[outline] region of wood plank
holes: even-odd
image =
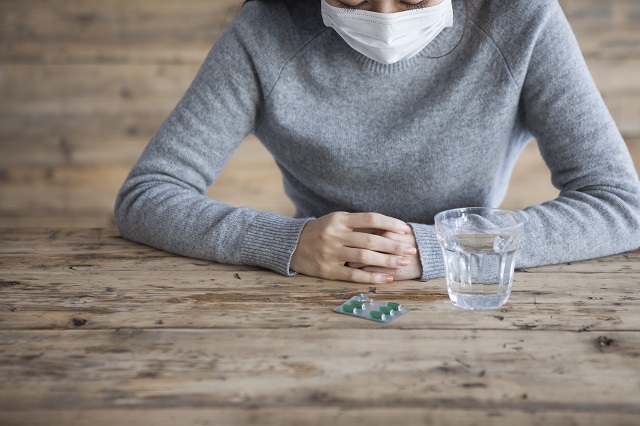
[[[116,194],[131,165],[122,160],[122,165],[90,165],[97,160],[86,158],[87,166],[29,166],[0,168],[0,227],[40,227],[44,225],[62,227],[84,226],[89,227],[105,227],[113,224],[112,209]],[[208,196],[234,206],[248,205],[257,209],[288,215],[294,215],[294,207],[283,192],[280,173],[268,153],[256,139],[250,138],[242,143],[238,151],[232,158],[214,186],[209,189]],[[519,209],[555,198],[558,191],[550,184],[550,175],[534,143],[528,146],[516,165],[503,207]],[[640,171],[640,140],[629,140],[628,146],[635,161],[636,169]]]
[[[640,23],[637,18],[640,14],[640,6],[636,0],[613,0],[604,2],[597,0],[562,0],[560,3],[564,10],[586,57],[617,58],[640,58]]]
[[[90,163],[86,165],[36,166],[31,165],[0,167],[0,217],[10,218],[24,215],[43,216],[96,216],[103,224],[105,215],[111,214],[117,193],[132,165]],[[288,200],[282,188],[281,175],[273,160],[264,147],[253,137],[243,142],[218,178],[217,182],[208,190],[208,195],[222,202],[236,206],[247,205],[257,209],[289,215],[294,215],[293,204]]]
[[[357,291],[375,291],[368,286],[304,277],[288,278],[254,268],[220,265],[171,255],[123,240],[112,230],[79,230],[0,230],[0,380],[12,386],[0,387],[0,424],[18,424],[160,424],[198,422],[205,424],[374,424],[391,422],[403,424],[594,424],[632,425],[640,414],[637,397],[640,386],[640,289],[633,285],[640,280],[640,250],[595,261],[518,273],[513,299],[499,311],[467,312],[451,306],[441,280],[401,282],[376,288],[377,300],[396,300],[412,308],[411,313],[387,325],[331,313],[331,308]]]
[[[95,165],[89,166],[31,167],[27,166],[6,168],[2,169],[2,179],[0,179],[0,216],[8,216],[19,215],[30,211],[39,214],[58,214],[75,212],[77,214],[98,214],[112,211],[117,190],[122,184],[129,171],[128,166]]]
[[[153,112],[166,114],[174,107],[193,79],[199,66],[195,65],[170,66],[153,64],[139,64],[129,65],[105,64],[40,65],[9,64],[2,67],[1,87],[4,101],[0,106],[0,112],[29,116],[54,114],[56,116],[72,114],[87,117],[93,116],[97,122],[101,114],[109,114],[140,112],[146,113]],[[3,116],[3,121],[9,119]]]
[[[0,220],[0,226],[67,226],[81,223],[87,226],[108,226],[112,224],[111,206],[120,183],[152,134],[186,89],[208,49],[233,13],[234,0],[213,1],[197,0],[179,8],[167,0],[126,2],[113,0],[108,3],[86,0],[56,6],[41,0],[25,0],[20,2],[0,2],[0,90],[5,101],[0,106]],[[599,1],[595,0],[565,0],[562,4],[575,30],[595,79],[619,126],[628,139],[640,140],[640,89],[635,70],[639,67],[639,3],[634,0]],[[238,156],[237,172],[229,169],[209,194],[233,205],[250,205],[258,209],[293,214],[293,208],[282,192],[279,174],[270,158],[265,156],[262,170],[270,176],[268,190],[246,175],[247,165]],[[557,193],[548,182],[548,173],[536,152],[528,148],[515,172],[505,207],[520,208],[552,198]],[[76,189],[75,180],[92,182],[91,172],[96,163],[105,177],[95,190],[82,183]],[[640,163],[640,151],[632,145],[636,168]],[[532,181],[536,195],[531,198],[520,196],[531,193]]]
[[[24,155],[24,146],[50,145],[54,147],[64,146],[66,155],[73,155],[74,146],[105,144],[116,141],[133,139],[140,144],[148,140],[166,116],[175,106],[197,72],[197,66],[129,65],[11,65],[3,67],[0,88],[5,100],[0,106],[0,147],[9,152],[16,150]],[[636,118],[640,107],[640,81],[635,72],[640,66],[640,60],[591,60],[589,64],[597,84],[622,133],[629,138],[640,138],[640,124]],[[11,155],[0,161],[7,162],[20,157]]]
[[[363,322],[335,313],[330,310],[359,293],[368,293],[376,299],[396,301],[411,309],[411,313],[386,326],[393,329],[450,330],[517,330],[591,332],[620,331],[640,331],[640,292],[628,284],[640,281],[640,273],[611,274],[607,273],[555,273],[563,288],[547,285],[548,275],[540,273],[516,274],[513,291],[509,301],[501,310],[474,312],[454,307],[449,300],[443,278],[428,282],[404,281],[387,286],[377,286],[375,296],[368,285],[322,280],[309,277],[285,278],[274,273],[227,265],[205,266],[198,271],[145,271],[142,277],[139,272],[103,271],[71,265],[66,269],[1,273],[3,301],[0,305],[0,328],[19,330],[64,330],[83,329],[102,330],[126,328],[227,329],[261,329],[294,328],[338,330],[358,328],[375,329],[379,325],[368,321]]]
[[[407,281],[377,286],[323,280],[304,276],[289,278],[251,267],[219,264],[175,256],[121,239],[115,231],[95,230],[53,230],[49,231],[3,230],[0,234],[0,329],[65,330],[84,329],[158,328],[268,329],[286,327],[317,329],[351,329],[355,327],[378,327],[375,323],[355,321],[333,313],[331,309],[354,295],[364,292],[382,300],[396,300],[412,309],[411,314],[387,326],[398,329],[551,330],[577,331],[640,330],[640,290],[628,283],[640,281],[640,250],[595,261],[532,269],[517,274],[510,302],[500,311],[470,312],[453,307],[449,300],[443,278],[427,282]],[[548,282],[550,270],[557,278],[556,285]]]
[[[629,139],[638,139],[640,135],[640,97],[640,63],[640,59],[622,59],[618,60],[602,59],[590,59],[587,64],[608,108],[622,134]],[[637,30],[640,39],[640,25]]]
[[[0,89],[6,102],[0,103],[0,149],[7,154],[0,157],[0,166],[41,164],[45,165],[113,163],[132,165],[150,138],[187,89],[197,70],[197,66],[178,66],[146,65],[142,66],[72,65],[36,66],[8,65],[0,71]]]
[[[0,2],[0,16],[5,17],[0,28],[0,62],[45,63],[111,62],[128,63],[140,62],[149,63],[199,63],[224,28],[236,13],[241,0],[194,0],[180,7],[167,0],[139,0],[133,1],[111,0],[106,3],[95,0],[80,0],[57,6],[41,0],[22,0],[18,2]],[[605,2],[594,0],[565,0],[561,2],[586,55],[611,58],[640,57],[640,35],[637,17],[640,13],[638,3],[633,0],[613,0]]]
[[[101,113],[97,115],[87,115],[71,113],[46,114],[13,113],[9,111],[0,119],[0,146],[3,154],[0,158],[0,168],[21,165],[42,166],[111,164],[132,166],[141,153],[153,134],[161,124],[166,115],[165,111],[124,111],[117,113]]]
[[[536,141],[534,140],[525,147],[514,168],[507,193],[501,207],[509,209],[523,209],[529,206],[543,203],[554,199],[559,195],[559,191],[551,184],[551,174],[540,154]],[[640,139],[627,139],[626,144],[635,166],[637,172],[640,173]]]
[[[0,62],[62,63],[77,62],[120,62],[127,63],[138,62],[199,63],[224,28],[237,11],[240,0],[192,0],[184,4],[178,4],[169,0],[137,0],[133,1],[115,0],[102,1],[94,0],[81,0],[59,4],[38,0],[22,0],[18,2],[8,1],[0,2],[0,14],[3,18],[3,24],[0,28]]]
[[[197,70],[194,66],[171,67],[147,65],[128,66],[80,65],[32,66],[26,65],[6,67],[0,85],[6,101],[0,105],[0,147],[5,154],[0,159],[0,166],[26,164],[51,164],[107,162],[132,163],[165,117],[176,104],[190,83]],[[609,61],[597,60],[590,63],[595,78],[611,111],[621,130],[630,139],[640,139],[640,122],[636,118],[640,110],[640,79],[635,78],[635,70],[640,67],[640,61]]]
[[[497,407],[487,410],[447,407],[447,401],[443,401],[441,406],[417,408],[407,407],[375,407],[349,408],[332,406],[316,407],[289,407],[285,410],[278,408],[253,407],[249,410],[219,408],[146,410],[148,409],[111,409],[107,410],[85,409],[74,411],[48,410],[11,411],[3,413],[3,417],[10,424],[16,426],[49,426],[53,424],[63,424],[67,426],[111,426],[115,424],[125,424],[129,426],[174,426],[178,424],[209,425],[224,424],[229,426],[255,424],[267,426],[333,425],[380,424],[459,426],[467,425],[518,426],[537,426],[547,424],[556,426],[569,425],[594,426],[626,426],[636,424],[637,413],[593,412],[564,411],[559,408],[546,408],[535,413],[502,407]]]
[[[205,266],[214,270],[222,265],[206,261],[173,255],[150,247],[125,240],[115,228],[103,229],[99,228],[89,229],[76,228],[68,229],[38,229],[0,229],[0,264],[7,268],[16,268],[23,271],[56,269],[61,267],[66,270],[70,266],[80,267],[83,271],[99,266],[98,270],[115,271],[143,271],[150,268],[156,271],[201,271]],[[611,274],[619,273],[623,274],[640,272],[640,249],[625,253],[593,260],[533,268],[529,268],[525,271],[531,274],[541,271],[547,274],[550,270],[568,273],[582,273],[589,274],[595,272]],[[226,265],[223,270],[229,270]]]
[[[605,334],[558,332],[440,330],[394,330],[379,326],[367,332],[337,332],[333,330],[288,329],[274,330],[143,330],[34,332],[4,331],[0,334],[0,376],[13,386],[0,388],[0,409],[3,413],[24,412],[33,409],[73,412],[114,408],[152,410],[175,409],[278,409],[284,412],[290,408],[329,409],[400,408],[414,410],[461,409],[531,413],[551,412],[584,415],[640,415],[640,407],[637,403],[640,333],[610,331]],[[311,340],[314,345],[299,344]]]
[[[536,141],[531,141],[524,149],[517,161],[512,174],[507,193],[501,207],[508,209],[516,210],[523,209],[529,206],[543,203],[558,197],[559,191],[551,184],[551,173],[542,158]]]
[[[86,228],[102,227],[106,228],[115,226],[113,214],[108,212],[103,212],[86,215],[79,215],[74,212],[65,212],[61,215],[46,215],[36,212],[23,212],[18,216],[15,215],[0,217],[0,228],[40,228],[44,226],[62,228],[75,228],[73,227]],[[27,216],[28,213],[33,215]]]

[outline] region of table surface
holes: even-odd
[[[590,261],[517,271],[511,299],[501,310],[476,312],[459,309],[450,304],[443,279],[426,282],[409,281],[373,286],[303,277],[284,277],[268,271],[243,266],[223,265],[176,256],[123,240],[116,231],[107,229],[2,229],[0,235],[0,425],[107,425],[248,424],[271,425],[328,424],[489,424],[493,425],[588,424],[599,425],[638,424],[640,409],[640,250]],[[397,301],[412,310],[388,325],[333,313],[332,308],[362,292],[379,301]]]

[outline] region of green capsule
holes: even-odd
[[[381,313],[383,312],[375,311],[371,311],[369,314],[369,315],[372,319],[381,320],[385,320],[386,318],[385,314]]]
[[[387,306],[395,311],[399,311],[401,309],[401,305],[397,303],[393,302],[389,302],[388,301]]]
[[[347,304],[346,304],[342,306],[342,311],[348,313],[354,313],[354,312],[356,308]]]
[[[362,309],[363,307],[363,303],[358,301],[351,301],[350,304],[353,307],[357,309]]]
[[[381,307],[380,306],[379,311],[386,315],[392,315],[394,310],[388,307]]]

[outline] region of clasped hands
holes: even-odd
[[[296,249],[291,260],[290,269],[301,274],[334,280],[341,280],[364,283],[389,283],[395,280],[418,279],[422,274],[415,237],[411,228],[403,221],[377,213],[355,213],[335,212],[310,221],[304,226]]]

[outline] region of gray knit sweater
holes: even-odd
[[[475,0],[462,41],[456,46],[466,26],[462,0],[454,0],[454,26],[443,31],[426,49],[412,59],[384,66],[351,49],[334,30],[323,26],[319,0],[283,0],[279,2],[250,1],[211,50],[189,90],[152,139],[120,190],[115,207],[115,218],[123,237],[178,254],[226,263],[254,265],[290,275],[289,263],[306,221],[334,211],[377,212],[410,222],[416,236],[425,280],[443,275],[443,259],[433,228],[433,215],[445,209],[470,206],[500,206],[515,162],[525,144],[535,136],[560,194],[557,199],[525,209],[525,240],[516,265],[522,267],[579,260],[612,254],[640,247],[640,186],[629,153],[591,78],[571,30],[557,0]],[[206,197],[205,193],[241,141],[253,132],[273,155],[283,175],[285,191],[297,207],[297,218],[226,205]]]

